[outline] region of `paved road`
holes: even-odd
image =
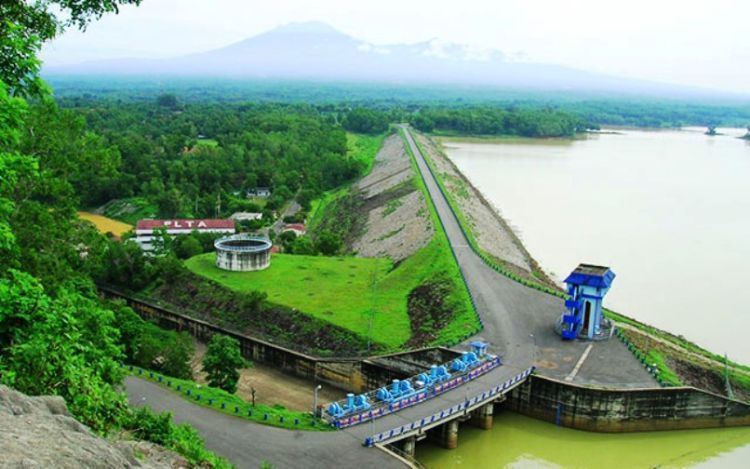
[[[362,441],[354,435],[344,432],[307,432],[286,430],[257,424],[241,418],[221,413],[193,403],[154,383],[134,376],[130,376],[124,381],[130,404],[137,406],[147,406],[158,412],[168,411],[172,413],[176,422],[192,424],[205,440],[207,448],[228,459],[239,468],[258,468],[263,461],[271,462],[277,469],[292,468],[319,468],[342,467],[377,468],[404,468],[403,464],[378,450],[362,446]]]
[[[398,467],[399,463],[378,450],[361,447],[365,437],[415,421],[452,406],[501,383],[533,365],[537,366],[541,374],[561,379],[571,373],[587,345],[583,342],[562,342],[553,330],[554,323],[564,309],[563,300],[516,283],[488,267],[469,247],[458,222],[449,207],[409,131],[405,128],[407,138],[427,187],[468,284],[485,327],[478,337],[488,342],[492,351],[503,358],[504,365],[469,383],[421,404],[366,424],[353,427],[344,431],[325,433],[291,431],[266,427],[195,405],[152,383],[135,378],[127,378],[126,386],[131,402],[136,405],[147,405],[158,411],[171,410],[177,421],[192,423],[204,437],[209,448],[226,457],[240,467],[257,467],[261,461],[270,461],[278,467]],[[653,387],[656,383],[618,340],[595,343],[573,382],[634,387]]]
[[[582,341],[564,342],[554,333],[553,325],[564,309],[564,300],[524,286],[498,273],[485,264],[471,249],[447,201],[441,192],[408,128],[402,126],[419,168],[450,242],[455,252],[485,327],[478,337],[488,342],[492,351],[502,356],[505,363],[522,369],[536,364],[539,374],[562,379],[571,372],[588,344]],[[603,385],[633,387],[653,387],[657,384],[653,378],[618,340],[596,343],[576,377],[575,382]]]

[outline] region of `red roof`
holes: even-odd
[[[235,229],[235,221],[231,219],[174,219],[168,220],[146,219],[137,221],[136,230],[151,230],[163,227],[167,229],[181,229],[192,230],[213,229]]]
[[[304,232],[306,229],[304,224],[294,223],[290,224],[286,224],[284,227],[284,230],[292,230]]]

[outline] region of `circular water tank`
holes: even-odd
[[[255,271],[262,270],[270,266],[272,243],[268,238],[244,234],[238,234],[217,239],[214,244],[216,251],[216,266],[222,269],[232,271]]]

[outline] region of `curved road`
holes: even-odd
[[[125,385],[131,404],[146,405],[157,411],[171,411],[178,422],[191,422],[206,440],[207,447],[230,460],[239,467],[258,467],[262,461],[269,461],[277,467],[344,467],[375,468],[402,467],[401,463],[379,450],[361,446],[365,437],[412,422],[452,406],[505,381],[534,364],[540,374],[562,379],[571,374],[588,342],[562,342],[551,327],[564,308],[563,300],[518,284],[489,268],[470,248],[457,221],[407,127],[402,126],[428,190],[465,277],[485,327],[477,337],[488,342],[492,351],[503,358],[504,365],[469,383],[423,403],[369,423],[334,432],[305,432],[284,430],[257,424],[208,409],[176,397],[171,392],[150,382],[133,377],[127,379]],[[575,376],[574,382],[624,386],[654,387],[654,380],[618,341],[607,341],[595,344]]]

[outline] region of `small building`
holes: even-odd
[[[230,219],[170,219],[166,220],[152,219],[145,219],[137,222],[135,232],[136,236],[132,239],[140,245],[144,251],[150,251],[154,248],[153,244],[155,231],[163,229],[167,235],[175,236],[180,235],[189,234],[195,231],[202,233],[222,233],[231,234],[235,233],[235,221]]]
[[[294,232],[297,237],[302,236],[306,234],[306,228],[304,224],[298,223],[290,223],[292,224],[287,224],[281,229],[282,233],[287,232]]]
[[[567,310],[563,315],[560,322],[562,339],[571,340],[576,338],[595,339],[603,336],[605,322],[602,311],[603,298],[609,290],[616,274],[607,267],[587,264],[580,264],[565,280],[569,297],[565,304]]]
[[[254,212],[234,212],[229,218],[239,222],[261,220],[263,215],[262,213]]]
[[[267,187],[257,187],[248,191],[247,192],[247,197],[249,198],[254,197],[267,198],[271,196],[271,189]]]

